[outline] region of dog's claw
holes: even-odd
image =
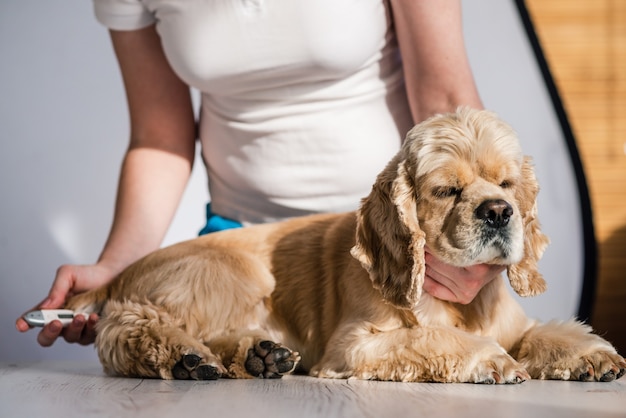
[[[491,385],[498,384],[502,383],[502,377],[499,373],[494,371],[495,372],[491,372],[491,376],[487,377],[486,377],[482,380],[477,382],[477,383]]]
[[[509,383],[513,383],[517,384],[525,382],[527,380],[531,379],[530,375],[525,371],[522,373],[517,373],[514,380]]]
[[[612,370],[609,371],[605,373],[600,377],[600,381],[603,382],[610,382],[615,380],[616,379],[616,375],[614,371]]]
[[[587,370],[579,375],[578,378],[579,381],[593,381],[595,372],[593,366],[589,365],[588,364]]]
[[[254,347],[249,349],[247,358],[245,362],[245,368],[252,376],[267,378],[281,378],[283,374],[289,373],[294,370],[300,358],[299,354],[268,340],[257,342]]]

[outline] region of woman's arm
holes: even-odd
[[[36,307],[49,309],[61,307],[68,296],[94,288],[111,280],[122,270],[137,259],[159,247],[174,215],[189,178],[195,153],[195,123],[189,89],[175,74],[167,62],[154,26],[134,31],[112,31],[111,36],[125,86],[130,117],[130,142],[121,169],[114,218],[108,239],[97,263],[93,265],[64,265],[58,269],[55,280],[47,298]],[[62,334],[68,342],[90,343],[94,337],[93,327],[97,318],[92,318],[87,322],[79,315],[72,324],[64,329],[56,322],[43,328],[38,337],[39,344],[49,346]],[[29,327],[22,319],[18,319],[16,326],[20,331],[26,331]]]
[[[125,157],[121,173],[114,221],[109,238],[99,261],[112,266],[119,272],[129,264],[159,246],[172,220],[191,172],[195,151],[195,123],[189,89],[175,74],[167,62],[154,26],[136,31],[112,31],[111,36],[122,74],[127,97],[131,127],[129,148]]]
[[[412,114],[415,122],[419,122],[436,113],[452,111],[459,105],[466,105],[476,108],[483,108],[474,80],[466,53],[462,27],[461,3],[457,0],[431,1],[399,0],[390,0],[395,29],[402,57],[407,92]]]

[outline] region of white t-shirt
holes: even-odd
[[[207,167],[213,212],[246,224],[265,222],[317,212],[337,212],[355,209],[369,192],[377,174],[398,150],[403,137],[412,124],[407,102],[399,54],[387,3],[379,0],[94,0],[97,19],[111,29],[134,30],[155,23],[168,60],[181,79],[201,92],[200,135],[203,159]]]

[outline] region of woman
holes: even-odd
[[[108,240],[98,261],[92,265],[61,265],[48,296],[37,308],[60,308],[68,296],[106,283],[134,261],[159,247],[181,198],[193,164],[196,137],[200,139],[212,199],[205,233],[231,226],[268,222],[316,212],[336,212],[356,209],[361,198],[368,194],[376,175],[394,155],[409,127],[435,113],[454,110],[459,105],[482,107],[464,49],[460,2],[455,0],[431,2],[408,0],[185,0],[94,0],[97,18],[108,27],[124,81],[131,123],[130,143],[121,170],[115,216]],[[467,304],[502,268],[484,265],[462,268],[446,266],[428,254],[424,290],[437,298]],[[79,315],[65,330],[56,321],[43,328],[37,339],[42,346],[49,346],[61,335],[69,342],[92,343],[97,314],[86,320]],[[201,109],[197,123],[190,97],[190,86],[201,92]],[[16,325],[19,331],[28,331],[28,325],[20,318]]]

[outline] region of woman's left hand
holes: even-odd
[[[456,267],[445,264],[439,260],[426,249],[425,251],[426,271],[423,290],[432,296],[446,301],[464,304],[469,304],[473,300],[483,287],[495,279],[499,277],[500,273],[505,270],[505,266],[482,264],[465,267]]]

